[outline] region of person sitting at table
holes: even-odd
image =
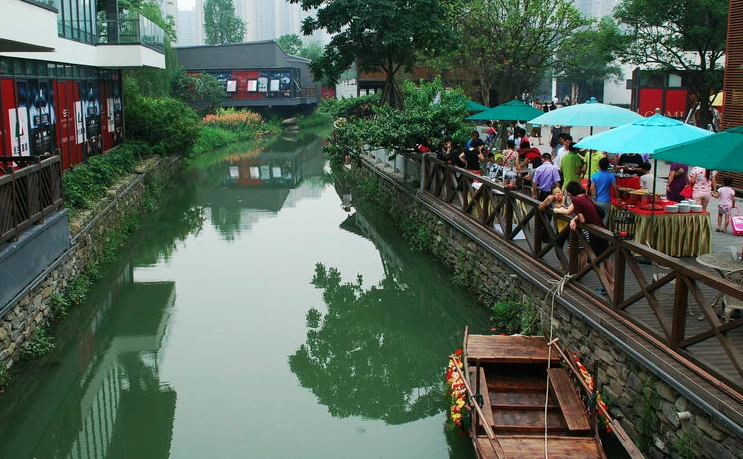
[[[717,187],[716,182],[716,171],[711,171],[701,167],[693,167],[687,180],[693,187],[693,193],[692,198],[702,205],[703,210],[706,211],[709,202],[711,198],[712,192],[716,192]]]
[[[639,175],[640,169],[643,163],[643,159],[641,155],[634,153],[625,153],[620,155],[619,159],[617,162],[617,169],[621,171],[626,174],[635,175]]]
[[[564,185],[573,181],[580,183],[580,179],[583,173],[583,168],[584,164],[582,159],[578,154],[578,150],[575,146],[575,142],[572,142],[567,146],[568,152],[562,159],[560,163],[560,169],[562,172]]]
[[[676,162],[672,162],[670,166],[668,179],[666,189],[667,198],[672,201],[679,202],[685,199],[680,194],[683,189],[687,184],[688,165]]]
[[[619,192],[615,176],[608,171],[609,163],[608,158],[604,157],[599,160],[599,171],[591,176],[591,193],[595,201],[597,206],[601,207],[604,211],[604,217],[603,219],[605,226],[608,222],[609,215],[611,208],[611,190],[613,187],[615,196],[619,197]]]
[[[555,185],[552,189],[550,194],[540,203],[539,210],[544,211],[548,208],[552,210],[554,214],[565,215],[570,216],[572,211],[572,203],[569,197],[563,191],[560,185]],[[580,238],[578,240],[578,253],[579,263],[578,270],[586,264],[587,254]],[[555,218],[555,222],[557,233],[561,233],[568,225],[567,221]],[[590,238],[589,233],[585,230],[582,231],[586,239]],[[568,250],[570,250],[570,238],[568,238]],[[565,271],[565,266],[560,266],[561,271]],[[562,241],[558,244],[562,247]]]
[[[505,171],[503,163],[503,156],[498,156],[494,161],[494,163],[488,168],[487,173],[488,178],[495,180],[499,179],[504,178],[504,171]]]
[[[651,168],[651,164],[647,161],[642,163],[640,167],[640,188],[648,191],[649,192],[653,192],[653,184],[655,179],[654,175],[650,172]]]
[[[572,181],[566,185],[566,190],[572,201],[571,210],[576,215],[570,222],[570,226],[572,230],[577,230],[577,223],[586,223],[595,225],[605,229],[607,228],[599,214],[596,205],[586,196],[586,192],[577,181]],[[599,256],[610,246],[606,239],[595,236],[589,237],[589,244],[595,256]],[[607,257],[602,262],[602,269],[609,283],[612,290],[614,289],[613,267],[611,259]],[[598,288],[598,293],[606,296],[607,292],[603,286]]]

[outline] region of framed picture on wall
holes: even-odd
[[[237,80],[229,80],[227,81],[226,92],[231,93],[236,92],[237,86]]]
[[[247,91],[250,92],[256,92],[258,87],[258,81],[256,80],[248,80],[247,83]]]

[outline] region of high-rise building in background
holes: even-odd
[[[298,4],[291,4],[285,0],[234,0],[236,15],[246,22],[245,42],[274,40],[283,35],[290,34],[297,34],[305,42],[317,40],[325,44],[330,40],[325,32],[317,32],[310,37],[303,36],[301,32],[301,22],[312,12],[304,12]],[[177,46],[192,46],[204,44],[204,35],[203,26],[204,20],[203,5],[206,0],[178,0],[178,11],[176,20],[177,34]]]
[[[619,2],[621,0],[573,0],[574,5],[585,17],[599,19],[604,16],[611,16],[615,7]]]

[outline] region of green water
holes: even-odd
[[[348,212],[341,206],[344,187],[328,179],[319,139],[309,134],[283,140],[261,152],[232,150],[220,160],[203,161],[178,179],[165,208],[126,244],[117,263],[56,332],[56,349],[46,358],[23,366],[0,401],[0,459],[103,458],[473,458],[470,440],[447,431],[442,381],[448,353],[460,347],[466,324],[476,333],[488,330],[487,315],[464,290],[451,285],[451,275],[427,257],[411,253],[386,218],[358,203]]]

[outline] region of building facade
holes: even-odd
[[[60,154],[65,169],[117,145],[123,141],[124,110],[121,100],[121,69],[129,67],[165,68],[163,30],[143,17],[119,14],[116,1],[103,2],[109,11],[99,12],[96,8],[97,3],[86,0],[2,0],[3,13],[0,17],[0,139],[0,156],[45,156]]]

